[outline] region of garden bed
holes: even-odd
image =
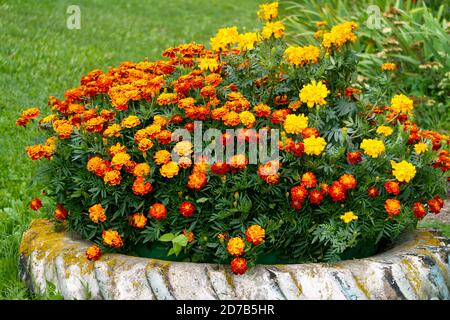
[[[53,223],[47,220],[35,220],[23,237],[20,249],[19,274],[33,292],[43,294],[50,284],[54,285],[64,299],[278,299],[450,299],[450,242],[433,230],[419,229],[404,237],[390,250],[369,258],[343,261],[331,264],[316,263],[280,265],[258,265],[242,276],[233,275],[227,267],[222,265],[181,262],[173,262],[115,254],[106,254],[96,261],[90,261],[85,258],[86,249],[92,244],[74,237],[64,230],[56,231]]]

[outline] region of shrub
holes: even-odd
[[[66,91],[63,99],[48,98],[52,113],[39,120],[38,125],[48,136],[44,143],[27,147],[28,156],[34,160],[43,159],[39,178],[46,193],[57,202],[54,220],[95,243],[86,253],[88,259],[97,260],[103,252],[135,252],[144,245],[156,249],[162,245],[168,254],[190,261],[230,263],[234,273],[241,274],[257,262],[282,262],[334,261],[373,253],[375,245],[393,240],[429,212],[438,213],[443,204],[440,196],[445,193],[449,166],[448,137],[432,131],[422,130],[415,125],[412,100],[405,95],[377,96],[374,90],[363,91],[353,86],[358,59],[350,46],[356,39],[357,23],[343,22],[324,34],[320,46],[287,46],[284,40],[285,27],[278,17],[277,3],[261,6],[258,14],[264,23],[261,31],[239,34],[236,27],[220,29],[211,40],[211,50],[200,44],[185,44],[165,50],[160,61],[125,62],[105,73],[96,69],[82,78],[80,86]],[[266,136],[275,157],[265,161],[255,161],[252,146],[262,146]],[[24,111],[16,124],[25,126],[39,116],[40,110],[33,108]],[[201,140],[200,124],[204,129],[219,129],[219,135]],[[194,130],[194,142],[178,137]],[[227,157],[218,161],[220,146],[227,150]],[[245,150],[238,150],[244,141],[249,145]],[[381,102],[386,99],[390,101],[388,106]]]

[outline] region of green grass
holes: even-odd
[[[437,220],[425,220],[427,221],[423,221],[418,224],[418,227],[429,228],[437,229],[438,230],[442,232],[442,235],[448,238],[450,238],[450,224],[441,222]]]
[[[37,164],[27,159],[24,150],[25,146],[42,142],[36,129],[15,128],[15,121],[23,108],[34,106],[45,107],[48,95],[54,95],[61,98],[65,89],[77,86],[81,76],[93,69],[105,70],[127,60],[135,61],[159,59],[163,49],[177,44],[191,42],[206,43],[219,27],[236,26],[242,31],[255,29],[258,25],[256,10],[261,1],[217,0],[196,0],[144,1],[140,0],[114,1],[87,0],[67,1],[31,1],[10,0],[0,2],[0,97],[0,278],[0,299],[24,299],[32,297],[17,277],[17,253],[21,235],[33,218],[43,216],[44,212],[34,213],[26,207],[31,198],[41,196],[39,187],[29,185]],[[67,7],[73,4],[79,5],[81,10],[81,30],[70,30],[66,28]]]

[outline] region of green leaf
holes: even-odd
[[[175,235],[171,233],[167,233],[163,235],[159,238],[159,241],[166,242],[173,241],[173,240],[175,236]]]
[[[203,198],[200,198],[195,202],[199,203],[203,203],[209,200],[209,198],[205,197],[201,197]]]
[[[174,245],[172,249],[176,256],[178,256],[182,249],[182,246],[178,245],[179,244],[174,243]]]
[[[175,245],[180,245],[178,246],[184,247],[186,246],[188,242],[188,238],[185,235],[181,234],[171,240],[173,243],[175,248]]]

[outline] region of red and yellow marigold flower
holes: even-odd
[[[67,219],[68,213],[67,209],[61,204],[57,204],[55,211],[55,219],[58,221],[63,221]]]
[[[385,202],[384,206],[389,216],[393,216],[398,215],[401,211],[401,204],[399,200],[395,199],[387,199]]]
[[[300,91],[299,97],[302,102],[307,104],[308,108],[311,108],[315,106],[319,107],[327,103],[325,99],[330,92],[322,81],[316,82],[318,81],[313,80],[310,84],[304,85]]]
[[[244,241],[239,237],[234,237],[229,240],[227,244],[227,250],[230,255],[235,256],[240,256],[244,253],[245,245]]]
[[[196,211],[196,208],[194,204],[190,202],[186,201],[184,202],[182,202],[179,208],[179,210],[180,214],[186,218],[193,216]]]
[[[131,157],[130,155],[124,152],[120,152],[113,157],[111,161],[111,166],[115,168],[116,170],[120,170],[129,160],[130,162]]]
[[[146,182],[144,178],[145,177],[139,176],[134,181],[132,188],[134,194],[140,196],[146,195],[147,194],[153,190],[153,187],[150,182]]]
[[[324,192],[320,190],[311,190],[309,194],[309,200],[311,204],[318,205],[323,201],[324,197]]]
[[[102,253],[101,248],[96,245],[91,245],[86,251],[86,256],[88,260],[92,261],[96,261],[101,257]]]
[[[400,191],[400,187],[398,183],[394,181],[387,181],[384,185],[385,190],[390,194],[395,195],[395,196],[399,195]]]
[[[150,167],[148,163],[138,163],[140,164],[136,164],[133,170],[133,175],[137,177],[145,177],[149,175],[150,173]]]
[[[306,173],[302,175],[301,181],[301,185],[311,189],[311,188],[315,188],[315,187],[317,183],[317,179],[314,173],[312,172],[306,172]]]
[[[230,166],[234,169],[242,169],[246,167],[248,163],[248,158],[243,154],[236,154],[238,155],[233,155],[230,159]]]
[[[330,187],[328,192],[330,196],[334,202],[341,202],[345,200],[346,198],[346,191],[345,187],[340,183],[341,182],[335,181]]]
[[[423,204],[419,202],[415,202],[413,205],[412,210],[413,213],[415,217],[416,217],[419,219],[423,219],[426,215],[427,213],[425,208]]]
[[[73,132],[73,126],[68,121],[64,120],[55,120],[53,123],[53,127],[54,131],[58,134],[59,138],[63,139],[67,139],[70,138]]]
[[[354,152],[348,152],[347,155],[347,162],[350,164],[354,164],[358,163],[362,161],[361,153],[358,151]]]
[[[102,233],[103,243],[108,246],[114,248],[118,248],[122,247],[124,243],[122,238],[116,230],[108,229],[110,230],[104,230]]]
[[[263,118],[268,117],[269,117],[271,112],[271,108],[266,104],[263,104],[261,103],[255,106],[254,105],[253,111],[256,113],[257,117]]]
[[[169,151],[165,150],[160,150],[156,152],[154,156],[154,160],[157,165],[160,165],[168,163],[171,159],[171,155]]]
[[[41,199],[37,198],[33,198],[29,204],[30,209],[34,210],[35,211],[40,210],[38,209],[42,208],[42,203]]]
[[[165,206],[161,203],[156,203],[152,205],[149,210],[149,216],[154,219],[159,220],[165,219],[167,215],[167,211]]]
[[[121,135],[120,130],[122,129],[120,125],[118,124],[112,124],[106,128],[103,133],[104,136],[107,137],[120,137]]]
[[[207,178],[205,173],[201,172],[196,172],[189,175],[188,180],[188,185],[187,185],[189,189],[193,189],[199,191],[207,184]]]
[[[338,181],[339,181],[346,190],[353,189],[356,187],[357,182],[355,178],[352,174],[345,174],[341,176]]]
[[[131,216],[129,216],[129,224],[133,227],[139,229],[143,229],[145,226],[147,222],[147,219],[144,214],[140,213],[135,213]]]
[[[265,237],[265,231],[261,226],[257,225],[252,225],[246,229],[245,233],[247,241],[253,244],[254,245],[258,245],[262,243]]]
[[[106,221],[107,218],[105,214],[105,211],[101,204],[95,204],[89,208],[89,218],[95,223],[102,222]]]
[[[121,178],[120,171],[116,170],[108,170],[104,175],[103,179],[105,183],[111,186],[115,186],[121,183]]]
[[[121,126],[127,128],[132,128],[137,126],[141,124],[141,122],[139,118],[135,116],[131,115],[123,119],[121,123]]]
[[[232,260],[230,265],[231,269],[234,274],[241,275],[245,273],[248,269],[247,264],[247,260],[243,258],[237,257]]]
[[[374,198],[378,196],[379,196],[379,190],[374,186],[372,186],[367,189],[367,193],[369,197]]]
[[[427,201],[430,212],[437,214],[440,212],[444,205],[444,202],[442,198],[438,196],[435,196],[435,197]]]
[[[149,149],[153,147],[153,143],[150,139],[146,138],[144,138],[139,142],[138,147],[139,151],[143,152],[144,153],[148,151]]]
[[[230,166],[227,163],[223,162],[215,162],[211,167],[211,172],[214,174],[222,175],[226,173],[231,170]]]
[[[183,231],[183,235],[188,239],[188,243],[192,243],[195,239],[195,236],[193,232],[191,231],[189,231],[185,229]]]
[[[392,173],[396,178],[398,181],[403,182],[410,182],[414,177],[416,173],[416,169],[415,166],[408,162],[404,160],[398,163],[392,160],[391,159]]]

